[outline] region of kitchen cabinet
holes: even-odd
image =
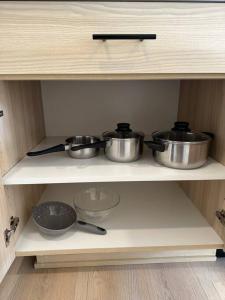
[[[224,28],[225,4],[173,3],[130,3],[42,2],[0,2],[0,108],[3,112],[0,122],[1,141],[0,146],[1,189],[0,212],[3,217],[0,222],[0,280],[4,276],[15,256],[37,256],[36,268],[67,266],[121,264],[172,261],[215,260],[215,250],[224,246],[224,226],[217,218],[216,211],[224,209],[225,175],[225,145],[224,141],[225,89]],[[73,134],[83,134],[89,129],[93,135],[99,134],[111,124],[118,122],[120,118],[126,118],[149,134],[154,130],[163,129],[177,119],[189,121],[192,129],[202,131],[212,131],[215,135],[208,163],[204,167],[194,170],[178,170],[162,167],[154,161],[148,148],[141,160],[130,164],[121,164],[108,161],[103,155],[89,160],[73,160],[62,153],[34,158],[26,158],[26,152],[37,147],[54,144]],[[71,201],[77,190],[93,184],[109,186],[121,193],[121,206],[110,219],[105,221],[109,234],[96,242],[95,238],[84,233],[72,232],[54,240],[41,236],[35,229],[29,219],[32,206],[38,202],[56,198]],[[157,33],[157,40],[135,41],[92,41],[92,33]],[[10,226],[10,216],[19,217],[19,224],[6,248],[3,232]],[[187,79],[179,81],[151,81],[150,79]],[[97,79],[128,79],[126,81],[92,81]],[[69,81],[72,79],[84,79],[88,81]],[[82,92],[89,90],[89,95]],[[54,82],[46,80],[59,80]]]

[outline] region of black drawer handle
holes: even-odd
[[[93,34],[93,40],[100,40],[104,41],[109,40],[138,40],[142,41],[147,39],[154,40],[156,39],[156,34]]]

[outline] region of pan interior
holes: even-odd
[[[99,138],[92,136],[75,136],[73,137],[67,138],[66,141],[68,143],[70,143],[74,145],[83,145],[96,142],[100,140]]]
[[[64,229],[70,226],[75,222],[76,222],[76,213],[74,209],[70,206],[64,203],[60,202],[55,202],[51,201],[53,202],[48,202],[42,203],[39,205],[33,208],[33,212],[32,213],[34,221],[40,226],[51,230],[59,230]]]

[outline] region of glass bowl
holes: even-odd
[[[109,215],[119,203],[120,202],[120,198],[118,194],[107,189],[101,187],[95,188],[97,187],[92,187],[82,191],[75,196],[74,202],[74,206],[77,212],[81,218],[86,219],[103,219]]]

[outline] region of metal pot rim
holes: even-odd
[[[174,134],[172,132],[168,131],[157,131],[152,133],[152,136],[154,140],[159,141],[165,143],[180,144],[187,145],[202,144],[211,142],[212,138],[212,137],[202,132],[189,132],[185,133],[186,135],[195,136],[195,135],[202,138],[197,138],[197,140],[190,141],[186,140],[186,141],[179,140],[179,137],[176,141],[176,135],[173,139],[169,137],[166,137],[166,135]],[[164,135],[165,137],[162,136]]]
[[[113,132],[107,132],[107,131],[102,134],[102,135],[104,139],[109,140],[117,140],[121,141],[126,140],[133,140],[140,139],[144,138],[144,133],[141,132],[135,133],[135,136],[129,137],[125,137],[123,138],[110,136],[110,134],[113,134]]]
[[[207,144],[210,143],[211,139],[210,137],[208,140],[200,141],[189,142],[185,141],[175,141],[163,139],[156,139],[159,141],[164,143],[165,144],[174,144],[189,145],[203,144]]]
[[[82,145],[85,143],[74,143],[74,140],[77,139],[92,139],[94,143],[95,142],[100,141],[100,138],[95,136],[89,135],[75,135],[77,136],[72,136],[67,138],[65,141],[67,144]]]

